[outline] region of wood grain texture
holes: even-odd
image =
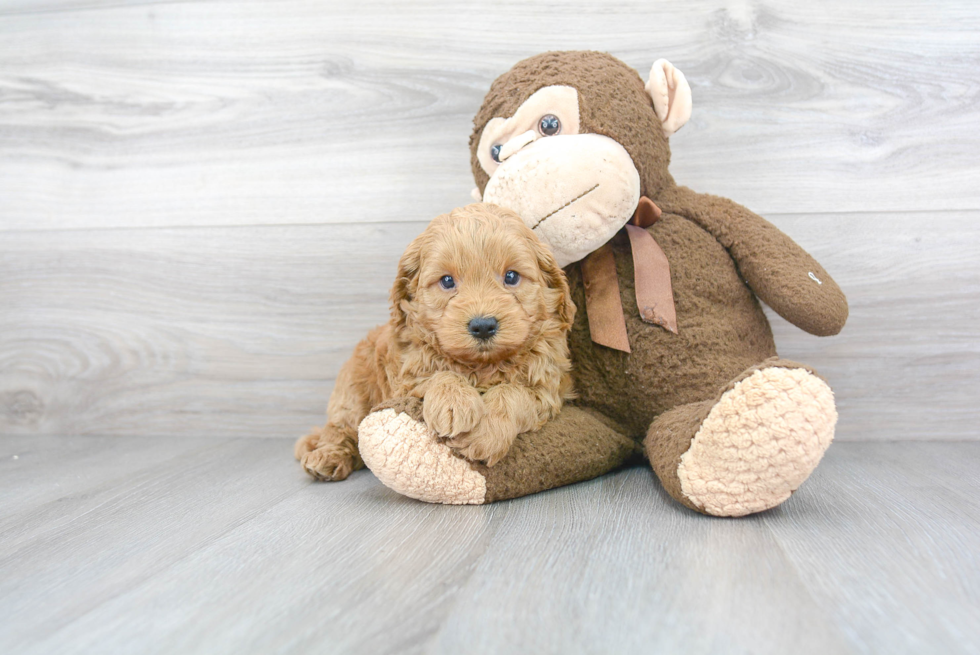
[[[292,437],[320,421],[337,371],[369,329],[387,319],[387,294],[401,250],[425,225],[420,223],[7,233],[0,260],[0,327],[0,433]],[[839,440],[977,439],[975,399],[980,396],[980,306],[980,267],[973,244],[980,242],[980,213],[945,213],[925,223],[918,214],[785,216],[773,219],[823,263],[850,296],[851,316],[842,335],[824,340],[809,336],[775,316],[773,322],[781,354],[815,366],[835,387],[841,414]]]
[[[780,355],[811,364],[828,379],[835,392],[839,411],[838,438],[862,440],[927,439],[980,439],[976,398],[980,398],[980,271],[975,253],[980,242],[980,214],[949,212],[936,215],[893,213],[827,216],[795,216],[773,221],[816,257],[844,288],[851,308],[848,322],[840,336],[824,339],[810,337],[769,311]]]
[[[650,471],[638,467],[626,473],[607,476],[581,490],[531,496],[509,511],[507,525],[498,529],[491,547],[474,572],[437,640],[436,652],[637,653],[854,653],[826,610],[813,602],[770,531],[760,528],[759,518],[731,522],[696,518],[669,500]]]
[[[842,336],[814,340],[774,316],[780,353],[819,368],[837,391],[840,439],[979,439],[975,399],[980,391],[978,228],[980,211],[980,9],[962,0],[939,2],[602,2],[494,3],[288,0],[118,3],[113,0],[0,0],[0,434],[293,436],[320,421],[335,374],[359,337],[387,316],[386,299],[395,263],[404,245],[435,215],[469,201],[468,139],[471,118],[492,79],[521,57],[555,47],[609,50],[644,72],[655,57],[666,56],[686,72],[695,92],[695,117],[673,140],[675,178],[697,190],[729,196],[768,217],[817,256],[848,292],[852,312]]]
[[[32,233],[9,233],[1,260],[0,303],[10,310],[0,315],[0,349],[1,432],[55,434],[117,434],[292,437],[323,419],[330,382],[368,328],[388,319],[388,292],[400,253],[423,225],[398,223],[390,225],[240,228]]]
[[[834,623],[870,652],[955,652],[961,649],[976,650],[980,643],[980,585],[975,584],[980,571],[980,505],[976,491],[978,444],[905,444],[849,444],[815,472],[812,486],[825,488],[829,493],[800,494],[799,502],[786,505],[783,516],[763,515],[763,519],[817,604],[828,610]],[[929,603],[929,611],[951,630],[935,630],[915,616],[923,611],[917,602]],[[864,587],[859,593],[853,586],[856,580]],[[901,589],[897,591],[887,588],[895,582]]]
[[[8,443],[6,436],[0,455],[0,496],[3,500],[0,512],[0,528],[4,550],[8,552],[24,540],[37,536],[34,526],[67,523],[87,513],[104,501],[107,490],[114,490],[121,485],[131,484],[134,477],[163,466],[177,458],[212,447],[213,443],[187,439],[144,439],[134,448],[133,440],[114,437],[55,437],[34,435],[28,440],[22,438]],[[50,471],[50,479],[40,482],[45,476],[41,471]]]
[[[0,473],[19,475],[21,495],[48,499],[30,516],[0,502],[0,648],[6,653],[299,653],[313,650],[343,653],[781,653],[973,653],[980,640],[980,504],[980,443],[841,443],[833,446],[812,478],[782,507],[746,519],[715,519],[692,513],[670,500],[646,467],[628,469],[585,483],[487,507],[433,506],[398,497],[364,470],[341,484],[310,483],[280,440],[232,439],[207,443],[172,437],[169,455],[147,438],[62,438],[11,437],[0,441]],[[61,463],[68,450],[81,455],[85,442],[92,444],[75,469],[82,480],[60,496],[44,454]],[[123,473],[107,471],[99,459],[118,459],[121,443],[132,458],[161,459],[160,465]]]
[[[686,3],[579,0],[532,5],[514,0],[500,3],[282,0],[278,2],[117,2],[4,0],[0,13],[0,229],[32,229],[421,220],[468,201],[471,185],[466,144],[474,114],[491,81],[521,57],[554,48],[610,50],[646,75],[654,59],[666,56],[686,72],[694,91],[695,117],[674,139],[674,176],[693,188],[731,197],[762,213],[979,209],[980,14],[970,2],[776,2],[700,0]]]
[[[247,450],[235,447],[232,440],[213,440],[174,457],[86,489],[84,493],[66,495],[30,513],[4,531],[0,596],[6,599],[0,650],[11,653],[22,642],[33,640],[30,617],[46,614],[45,630],[55,630],[90,611],[91,607],[113,598],[127,588],[165,568],[292,493],[306,482],[298,477],[285,475],[289,458],[280,440],[254,440]],[[35,466],[33,470],[38,487],[56,485],[58,472]],[[152,455],[142,438],[128,443],[131,449]],[[12,450],[10,442],[3,440],[4,451]]]

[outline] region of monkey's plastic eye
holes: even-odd
[[[491,157],[495,162],[500,163],[500,159],[499,157],[502,146],[499,144],[491,146],[490,153]]]
[[[510,270],[505,273],[504,278],[504,284],[510,286],[514,286],[518,284],[521,279],[519,273],[515,272],[517,271]]]
[[[549,114],[544,116],[540,119],[538,127],[541,134],[545,136],[552,136],[558,134],[561,128],[561,123],[557,116]]]
[[[448,275],[442,277],[439,281],[440,286],[445,290],[449,290],[454,289],[456,285],[453,277]]]

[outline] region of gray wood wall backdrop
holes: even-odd
[[[838,439],[977,439],[980,366],[980,5],[972,0],[905,2],[901,0],[746,2],[633,0],[545,2],[236,0],[189,2],[97,0],[0,0],[0,434],[293,437],[321,419],[334,377],[358,338],[387,315],[387,292],[400,251],[431,217],[469,201],[468,139],[472,117],[491,81],[520,58],[545,50],[587,48],[610,51],[646,74],[654,58],[667,57],[686,73],[696,99],[693,120],[672,139],[676,180],[698,190],[729,196],[769,218],[817,256],[850,295],[851,320],[839,337],[818,340],[774,319],[781,354],[818,366],[837,391],[841,415]]]

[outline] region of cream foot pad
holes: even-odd
[[[450,504],[484,504],[486,496],[486,479],[465,461],[453,455],[451,449],[438,441],[437,436],[424,424],[404,413],[388,408],[370,414],[360,423],[358,440],[359,450],[364,463],[384,485],[401,494],[424,502]]]
[[[683,493],[696,505],[707,513],[718,516],[741,516],[775,507],[784,501],[802,484],[817,465],[833,438],[837,414],[831,389],[821,379],[804,369],[773,367],[756,371],[722,395],[700,427],[689,449],[681,458],[678,473]]]

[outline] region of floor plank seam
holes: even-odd
[[[770,523],[773,519],[765,515],[762,522],[768,530],[784,561],[794,573],[798,584],[814,607],[822,607],[820,600],[814,593],[804,577],[803,572],[792,555],[787,549],[785,544]],[[847,643],[847,645],[853,647],[852,653],[868,653],[867,648],[863,647],[856,635],[849,633],[845,626],[841,626],[833,615],[828,613],[826,616],[820,617],[830,624]]]
[[[74,524],[111,502],[132,494],[136,490],[163,479],[172,474],[172,470],[167,468],[157,469],[148,468],[140,470],[137,476],[140,481],[136,487],[131,486],[132,478],[127,479],[123,476],[86,489],[84,493],[90,493],[101,488],[112,495],[93,507],[89,507],[79,514],[74,514],[48,527],[45,532],[39,535],[35,535],[34,540],[46,539],[54,532],[68,529]],[[235,441],[226,439],[222,442],[202,444],[200,447],[177,454],[171,459],[177,459],[185,457],[192,457],[218,449]],[[32,541],[21,544],[7,554],[1,554],[3,558],[15,557],[24,550],[31,547]],[[67,498],[82,492],[76,491],[67,495],[57,496],[43,504],[48,505],[60,502]],[[7,534],[11,528],[7,528],[0,536]],[[119,488],[118,493],[114,492],[113,488]],[[1,564],[5,559],[0,559]]]
[[[445,632],[457,606],[459,606],[460,595],[466,589],[476,573],[483,559],[491,548],[498,532],[509,511],[498,503],[493,503],[489,507],[491,513],[488,525],[494,526],[485,541],[486,545],[478,557],[474,559],[466,576],[454,594],[441,621],[419,651],[421,653],[433,653],[441,637]],[[514,501],[503,501],[507,503]]]
[[[128,584],[127,588],[104,598],[99,602],[46,636],[48,639],[68,629],[76,623],[122,596],[162,575],[166,575],[172,569],[259,517],[276,507],[308,487],[309,483],[285,494],[269,505],[238,521],[227,529],[200,544],[195,550],[190,551],[170,562],[165,566],[145,576],[134,579]]]

